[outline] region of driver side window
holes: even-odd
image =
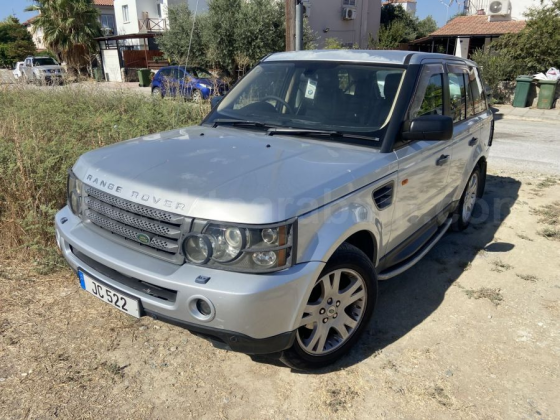
[[[292,68],[288,66],[276,66],[270,69],[262,68],[267,74],[260,77],[256,78],[254,83],[239,97],[233,102],[233,110],[241,109],[249,105],[260,103],[264,107],[260,110],[266,112],[267,108],[278,106],[279,102],[270,97],[278,97],[284,99],[285,88],[284,83],[288,73]]]

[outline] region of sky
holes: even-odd
[[[437,21],[439,26],[443,26],[446,21],[446,11],[447,9],[442,2],[449,4],[449,0],[417,0],[417,14],[419,18],[424,18],[429,15],[432,15]],[[33,3],[29,0],[0,0],[0,20],[4,20],[8,15],[13,14],[23,22],[36,14],[33,12],[24,12],[25,8]],[[449,8],[449,17],[458,12],[457,2],[453,0],[453,4]]]

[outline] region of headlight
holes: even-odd
[[[69,171],[68,175],[67,186],[67,199],[68,205],[73,213],[78,216],[81,216],[81,207],[82,187],[83,185],[81,181],[74,175],[72,171]]]
[[[200,232],[188,234],[183,243],[182,247],[187,263],[206,266],[219,269],[244,272],[264,272],[275,271],[287,268],[294,264],[295,257],[292,252],[293,248],[294,223],[279,224],[259,227],[251,226],[235,226],[227,224],[207,223]]]

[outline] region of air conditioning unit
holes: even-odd
[[[488,16],[505,16],[511,14],[511,4],[510,0],[490,0],[488,7]]]
[[[342,16],[343,20],[355,20],[356,18],[356,10],[355,8],[347,7],[343,7],[342,12]]]

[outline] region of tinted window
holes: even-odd
[[[462,72],[448,73],[450,97],[450,102],[451,116],[454,122],[457,122],[466,119],[466,104],[467,102],[465,84],[465,80]]]
[[[239,82],[208,118],[207,123],[211,123],[215,118],[230,118],[245,119],[273,125],[307,129],[337,130],[346,133],[358,133],[365,135],[380,129],[388,119],[399,89],[404,69],[389,69],[381,66],[315,61],[296,61],[294,62],[269,62],[261,63]],[[380,95],[380,85],[378,81],[378,71],[383,73],[383,96]]]
[[[425,115],[443,115],[443,65],[428,65],[424,67],[414,99],[412,103],[410,112],[409,119]]]
[[[468,73],[468,79],[469,89],[472,95],[473,106],[475,114],[485,111],[487,108],[483,86],[477,72],[476,68],[470,66]]]

